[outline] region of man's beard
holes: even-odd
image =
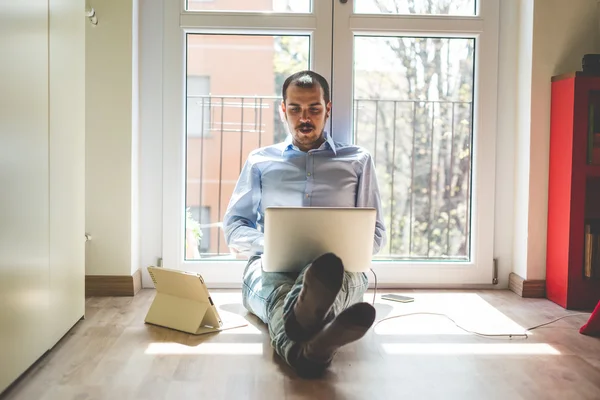
[[[319,146],[314,146],[315,144],[320,146],[325,140],[324,135],[324,126],[318,134],[316,134],[316,126],[312,124],[308,123],[304,123],[297,126],[293,131],[292,139],[295,144],[304,146],[309,145],[314,148]],[[300,130],[303,128],[309,128],[312,130],[308,133],[304,133]]]

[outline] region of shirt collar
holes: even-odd
[[[337,149],[334,141],[332,137],[324,130],[324,136],[326,140],[318,149],[324,149],[327,145],[333,152],[333,153],[337,155]],[[287,151],[291,149],[298,151],[300,151],[293,143],[291,134],[288,134],[284,142],[284,145],[282,151],[282,155]]]

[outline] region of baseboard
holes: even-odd
[[[132,276],[124,275],[86,275],[85,280],[85,294],[87,297],[96,296],[135,296],[142,287],[142,279],[141,270],[137,270]]]
[[[524,298],[546,298],[546,280],[526,280],[514,273],[509,274],[509,289],[520,296]]]

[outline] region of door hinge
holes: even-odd
[[[494,258],[493,261],[493,278],[492,283],[495,285],[499,284],[498,283],[498,262],[497,258]]]

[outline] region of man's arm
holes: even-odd
[[[385,244],[386,240],[386,231],[383,219],[380,195],[376,173],[374,164],[371,156],[367,155],[361,175],[359,177],[356,206],[359,207],[372,207],[376,209],[376,222],[374,238],[373,254],[377,254]]]
[[[264,249],[264,242],[263,233],[257,229],[257,223],[258,209],[261,197],[260,172],[250,161],[250,155],[243,168],[229,203],[223,222],[226,241],[229,247],[238,252],[249,256],[263,253]]]

